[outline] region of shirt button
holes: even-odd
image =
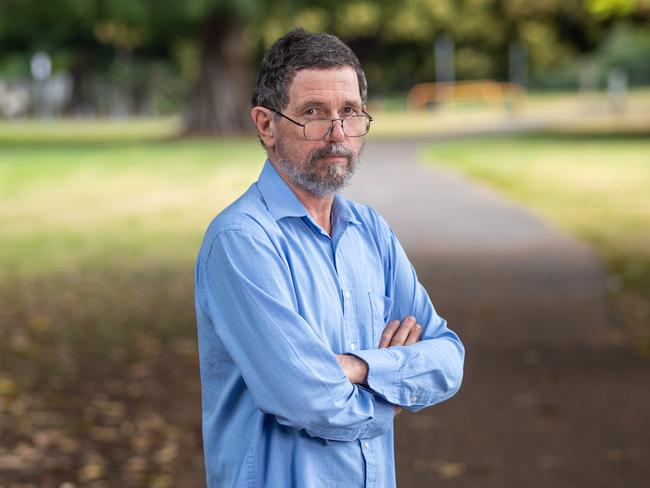
[[[364,443],[364,446],[366,449],[369,448],[369,444],[366,440]]]
[[[350,349],[353,351],[356,350],[356,345],[355,343],[351,343],[350,345]]]
[[[417,400],[417,395],[415,394],[413,394],[411,398],[411,401],[414,402]]]
[[[348,290],[346,290],[345,293],[345,297],[349,299],[351,295],[350,291]]]

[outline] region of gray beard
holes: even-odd
[[[294,163],[282,157],[284,152],[282,143],[279,139],[277,151],[279,158],[278,163],[280,171],[296,186],[316,197],[322,198],[332,195],[348,185],[359,163],[361,150],[358,155],[341,144],[331,144],[323,148],[314,150],[309,156],[303,168],[299,167]],[[319,171],[319,160],[331,156],[344,157],[348,162],[344,165],[331,165],[326,168],[325,175]]]

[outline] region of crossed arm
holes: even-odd
[[[401,323],[397,320],[393,320],[387,325],[382,334],[378,348],[382,348],[392,346],[407,346],[416,342],[421,338],[422,326],[416,323],[416,319],[411,316],[407,316]],[[345,354],[336,356],[350,382],[354,384],[365,384],[368,372],[368,364],[361,359],[352,355]]]
[[[412,316],[407,316],[401,323],[397,320],[390,321],[382,333],[378,348],[382,348],[392,346],[407,346],[417,342],[420,338],[422,331],[422,326],[416,323],[416,319]],[[352,384],[367,384],[368,364],[363,360],[356,356],[345,354],[341,355],[337,354],[337,358],[344,372]],[[401,408],[395,405],[395,414],[401,413]]]

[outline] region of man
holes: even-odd
[[[364,74],[354,53],[336,37],[297,29],[277,40],[263,59],[253,99],[252,117],[268,157],[258,181],[210,224],[201,248],[196,269],[196,298],[202,389],[205,462],[209,487],[346,487],[394,487],[393,418],[403,407],[413,412],[451,397],[460,387],[464,354],[462,343],[435,311],[397,239],[385,221],[371,208],[346,200],[337,193],[351,178],[372,119],[365,111],[367,88]]]

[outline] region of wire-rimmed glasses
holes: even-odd
[[[334,122],[341,121],[343,133],[348,137],[360,137],[364,136],[369,132],[370,124],[373,120],[371,116],[365,112],[360,114],[338,119],[321,119],[311,120],[304,123],[299,122],[274,109],[268,108],[282,117],[303,128],[303,132],[305,139],[313,141],[327,139],[333,130]]]

